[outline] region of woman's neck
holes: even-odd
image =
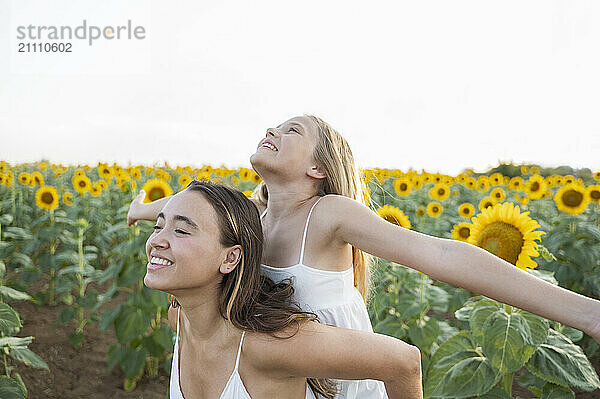
[[[227,336],[235,329],[233,325],[222,316],[219,310],[219,305],[217,295],[208,296],[197,293],[190,293],[186,292],[185,294],[176,294],[177,300],[184,311],[180,323],[187,323],[187,335],[195,341],[206,341],[213,342]]]
[[[268,194],[268,212],[270,220],[277,220],[286,219],[295,214],[304,207],[306,203],[316,196],[315,188],[309,185],[295,184],[267,184]]]

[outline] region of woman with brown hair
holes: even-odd
[[[146,248],[149,262],[144,282],[148,287],[171,293],[175,298],[169,312],[169,322],[177,332],[172,368],[170,390],[172,399],[193,398],[298,398],[334,397],[336,388],[331,378],[358,379],[370,378],[384,381],[390,398],[422,398],[419,349],[397,339],[377,334],[316,324],[316,315],[301,310],[292,303],[293,289],[287,280],[277,284],[260,273],[263,239],[258,210],[241,192],[214,183],[193,181],[185,190],[171,197],[158,216],[155,230],[147,241]]]

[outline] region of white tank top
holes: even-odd
[[[236,359],[235,367],[224,389],[219,398],[222,399],[252,399],[248,393],[238,372],[239,361],[245,332],[244,330],[241,337]],[[179,381],[179,315],[181,306],[178,307],[177,325],[177,329],[174,347],[170,379],[170,399],[185,399],[181,391]],[[307,382],[305,399],[316,399]]]
[[[302,310],[316,313],[321,323],[333,326],[371,332],[373,331],[366,306],[360,293],[354,285],[353,266],[340,272],[323,270],[308,266],[303,264],[303,260],[307,230],[311,214],[316,205],[324,197],[320,197],[310,209],[305,225],[298,264],[287,267],[275,267],[261,264],[261,272],[277,283],[286,278],[292,278],[294,290],[294,299],[300,306]],[[384,383],[380,381],[366,379],[368,380],[337,380],[340,384],[340,394],[335,398],[342,399],[388,399]],[[266,208],[261,216],[261,220],[267,212]]]

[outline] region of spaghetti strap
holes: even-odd
[[[303,265],[303,256],[305,245],[305,241],[307,230],[308,225],[310,218],[312,212],[317,203],[324,197],[322,195],[313,205],[310,210],[307,219],[303,235],[301,250],[299,263]]]
[[[245,332],[246,331],[242,331],[242,335],[241,337],[239,346],[234,370],[235,372],[238,368],[240,356],[243,340]]]
[[[261,215],[260,218],[262,219],[265,214],[266,214],[267,210],[267,208],[265,208],[265,209]]]
[[[177,321],[176,339],[176,341],[179,337],[179,327],[180,323],[179,321],[180,317],[179,317],[181,306],[178,306]]]

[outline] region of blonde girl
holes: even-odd
[[[322,322],[340,327],[372,331],[366,308],[369,269],[368,254],[410,267],[441,281],[469,290],[579,329],[600,341],[600,302],[545,282],[480,248],[460,241],[434,237],[400,227],[385,221],[365,205],[363,184],[346,140],[328,124],[315,116],[306,115],[293,118],[267,131],[250,160],[253,167],[263,180],[253,194],[253,200],[261,213],[264,238],[262,272],[276,281],[290,276],[297,290],[295,299],[303,309],[317,314]],[[364,380],[360,381],[342,381],[342,391],[339,397],[349,399],[386,398],[385,388],[379,381]],[[130,225],[139,219],[153,220],[168,199],[164,199],[148,204],[142,204],[143,192],[132,202],[127,220]]]

